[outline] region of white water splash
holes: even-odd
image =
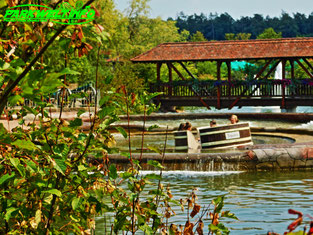
[[[310,121],[310,122],[299,125],[294,127],[296,129],[304,129],[313,130],[313,121]]]
[[[239,174],[243,172],[244,171],[205,171],[207,172],[201,171],[163,171],[162,174],[163,177],[171,177],[188,178],[207,177],[213,176],[217,176],[235,174]],[[140,171],[140,175],[156,174],[160,174],[160,171]]]

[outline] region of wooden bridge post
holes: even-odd
[[[286,71],[286,61],[284,58],[282,61],[282,83],[281,87],[282,91],[282,101],[281,108],[283,108],[284,110],[285,106],[285,87]]]
[[[160,74],[162,63],[157,63],[157,83],[160,83]],[[159,94],[157,97],[157,105],[161,104],[160,103],[160,98],[161,98]],[[157,92],[158,92],[162,91],[160,90],[160,86],[157,87]]]
[[[169,74],[169,81],[168,92],[169,96],[172,96],[173,89],[171,88],[173,88],[172,83],[173,78],[172,73],[172,67],[170,63],[167,63]]]
[[[221,99],[220,101],[221,95],[221,88],[219,84],[218,83],[217,94],[217,108],[220,109],[221,107]],[[220,81],[221,79],[221,66],[222,62],[221,61],[217,61],[217,80]]]
[[[227,61],[226,64],[227,64],[228,76],[228,98],[230,98],[231,94],[231,88],[230,84],[231,80],[231,61]]]

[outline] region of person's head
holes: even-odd
[[[216,127],[217,125],[217,124],[215,120],[211,120],[210,123],[210,127]]]
[[[235,115],[231,115],[230,119],[229,119],[231,123],[231,124],[235,124],[239,122],[239,120],[237,116]]]
[[[192,129],[192,125],[188,122],[186,122],[185,126],[185,130],[191,130]]]
[[[180,131],[181,130],[185,130],[185,123],[181,123],[179,126],[178,130]]]

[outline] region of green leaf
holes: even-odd
[[[159,126],[157,125],[153,125],[149,127],[147,131],[150,131],[154,129],[159,128]]]
[[[153,160],[149,160],[147,163],[147,164],[155,167],[159,169],[163,169],[164,167],[160,164],[162,163],[157,162],[159,161]]]
[[[29,74],[28,79],[30,85],[31,83],[31,82],[43,80],[41,79],[44,79],[45,74],[45,70],[43,69],[35,69],[37,70],[33,70],[29,72]]]
[[[48,190],[42,191],[42,193],[46,193],[55,195],[59,197],[63,196],[62,195],[61,191],[60,191],[56,189],[52,189]]]
[[[233,214],[235,213],[230,213],[230,211],[226,211],[221,213],[221,217],[224,217],[233,219],[238,220],[238,218]]]
[[[116,179],[118,176],[116,166],[113,164],[112,163],[109,167],[109,177],[113,179]]]
[[[162,179],[160,175],[154,174],[147,174],[144,178],[148,179],[161,180]]]
[[[209,231],[214,231],[212,232],[217,231],[220,229],[218,227],[212,224],[211,223],[208,227]]]
[[[1,0],[0,3],[0,8],[4,8],[3,7],[7,6],[7,4],[5,0]]]
[[[54,168],[60,172],[61,174],[65,175],[65,170],[66,172],[67,167],[65,163],[65,160],[61,159],[52,159],[52,161]]]
[[[10,97],[9,96],[8,102],[9,100],[10,105],[13,106],[17,104],[19,102],[23,102],[23,98],[19,95],[15,95]]]
[[[218,196],[217,198],[213,200],[213,204],[216,205],[215,213],[220,213],[224,205],[224,196]]]
[[[5,220],[8,222],[10,220],[12,213],[19,211],[18,210],[18,208],[11,207],[9,208],[8,208],[6,213],[5,216]]]
[[[10,158],[10,160],[12,164],[19,172],[22,177],[25,177],[26,176],[25,169],[20,163],[20,160],[17,158]]]
[[[78,171],[84,171],[88,169],[83,165],[79,165],[78,167]]]
[[[143,231],[145,234],[149,235],[154,234],[152,229],[149,225],[145,224],[144,225],[139,227],[139,229]]]
[[[130,172],[124,172],[120,174],[120,177],[124,179],[127,179],[133,176],[134,175]]]
[[[24,110],[25,109],[36,116],[40,113],[35,109],[31,108],[27,106],[24,106]]]
[[[0,65],[0,70],[7,70],[10,66],[10,64],[6,62]]]
[[[162,155],[162,152],[159,148],[151,146],[148,146],[148,149],[152,150],[152,151],[161,155]]]
[[[0,180],[0,185],[1,185],[6,181],[14,177],[15,176],[15,172],[12,172],[10,176],[10,174],[6,174],[1,177]]]
[[[83,109],[80,109],[77,113],[77,117],[79,117],[84,113],[87,111]]]
[[[21,66],[25,66],[26,65],[24,61],[20,58],[17,59],[10,62],[10,65],[14,67]]]
[[[41,221],[42,212],[39,208],[36,212],[35,217],[35,221],[37,225],[36,228],[38,226]]]
[[[83,198],[78,197],[80,198],[76,198],[76,196],[72,201],[71,205],[72,205],[73,210],[75,210],[81,205],[82,199]]]
[[[127,134],[127,133],[124,128],[120,127],[115,127],[115,129],[119,131],[123,136],[125,139],[126,139],[128,135]]]
[[[82,119],[78,118],[73,119],[75,120],[70,121],[70,125],[68,126],[73,127],[77,127],[82,126],[82,123],[83,125]]]
[[[31,151],[35,150],[37,148],[35,144],[31,142],[32,141],[18,139],[18,140],[15,141],[11,144],[19,148],[25,149]]]
[[[80,73],[76,71],[72,70],[68,68],[64,68],[60,73],[62,75],[66,75],[64,74],[71,75],[80,75]]]
[[[112,106],[107,106],[109,107],[103,107],[98,113],[98,114],[100,118],[101,119],[102,119],[109,115],[113,115],[111,114],[114,113],[116,108]],[[116,121],[115,119],[112,120]]]
[[[112,81],[114,77],[113,75],[108,75],[105,79],[105,84],[111,84]]]
[[[34,173],[38,171],[38,169],[36,163],[32,162],[34,161],[23,159],[23,162],[25,162],[27,166],[28,169]]]
[[[79,217],[78,217],[74,215],[70,215],[70,217],[73,221],[77,223],[78,222],[80,221]],[[81,232],[81,229],[77,227],[77,231],[80,232]]]

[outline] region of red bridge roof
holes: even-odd
[[[231,60],[245,60],[256,59],[279,58],[313,58],[313,38],[286,38],[284,39],[271,39],[249,40],[225,41],[196,42],[178,43],[167,43],[161,44],[154,48],[130,60],[134,62],[159,62],[182,61],[198,61]]]

